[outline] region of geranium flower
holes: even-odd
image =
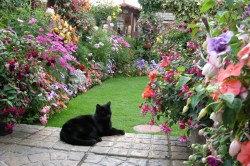
[[[250,164],[250,141],[246,142],[243,142],[241,145],[241,150],[237,157],[237,160],[244,166],[249,166]]]
[[[231,64],[224,70],[225,69],[220,69],[218,77],[218,81],[222,81],[227,78],[231,76],[239,76],[241,72],[241,70],[244,65],[244,63],[242,62],[240,62],[235,65]]]
[[[224,33],[217,37],[211,38],[208,37],[207,40],[208,43],[207,48],[207,52],[211,55],[222,55],[231,50],[230,46],[227,46],[227,45],[230,41],[234,34],[232,31],[226,31],[228,32]]]
[[[170,134],[172,130],[170,127],[166,126],[166,124],[162,124],[159,126],[162,131],[166,134]]]
[[[153,70],[151,73],[150,71],[149,78],[152,82],[153,81],[155,81],[153,80],[157,77],[158,71],[157,70]]]
[[[148,98],[152,98],[150,97],[155,96],[155,94],[151,87],[149,86],[151,85],[147,85],[147,86],[142,95],[142,96],[144,99]]]
[[[33,18],[27,22],[30,24],[32,24],[38,21],[34,18]]]
[[[238,80],[229,80],[231,81],[226,81],[222,83],[221,88],[220,90],[222,94],[231,93],[235,95],[235,96],[239,94],[241,89],[242,83]]]

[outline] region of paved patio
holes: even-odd
[[[189,154],[189,150],[186,143],[181,143],[175,138],[170,138],[171,145],[165,136],[145,134],[135,134],[127,133],[123,136],[102,137],[102,141],[92,147],[84,146],[74,146],[63,143],[59,139],[60,128],[29,125],[20,124],[15,126],[14,131],[11,135],[5,136],[0,136],[0,166],[119,166],[183,166],[182,162],[188,158]]]

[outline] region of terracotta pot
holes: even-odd
[[[143,47],[143,48],[147,49],[145,48],[151,48],[152,46],[152,45],[149,41],[145,41]]]
[[[194,129],[196,130],[191,130],[190,133],[189,140],[191,144],[205,144],[206,142],[206,140],[204,136],[200,136],[199,133],[198,135],[199,129]]]

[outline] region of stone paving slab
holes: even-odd
[[[73,146],[60,141],[59,136],[60,128],[18,124],[14,129],[13,133],[6,136],[0,136],[0,166],[119,166],[182,166],[183,161],[187,159],[190,153],[186,143],[179,143],[176,138],[171,137],[169,143],[166,136],[145,134],[137,134],[127,133],[123,136],[102,137],[103,141],[98,143],[93,147],[87,146]]]

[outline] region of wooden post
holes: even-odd
[[[134,13],[131,13],[131,14],[130,18],[131,16],[130,21],[131,19],[130,23],[131,27],[131,32],[130,33],[132,38],[134,35]]]

